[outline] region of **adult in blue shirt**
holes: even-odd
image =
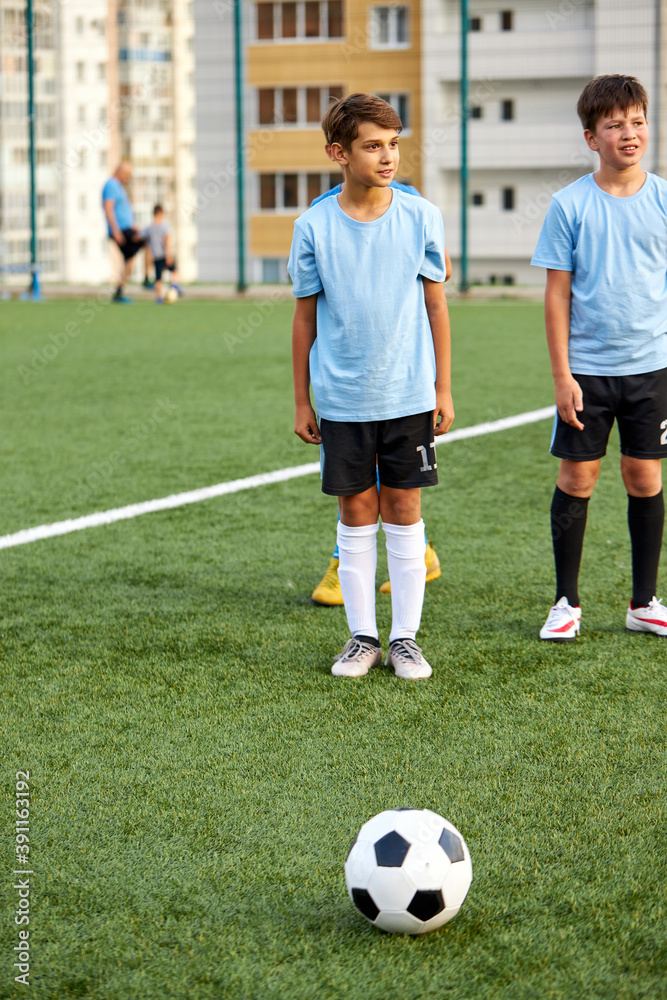
[[[133,258],[146,243],[146,238],[142,236],[134,224],[134,212],[126,188],[132,174],[132,165],[127,161],[122,161],[112,176],[105,183],[102,192],[102,205],[105,213],[109,238],[117,245],[123,256],[123,268],[120,281],[111,301],[129,304],[131,300],[124,295],[124,287],[131,274]]]

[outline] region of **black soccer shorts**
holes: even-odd
[[[667,368],[643,374],[618,376],[573,375],[582,389],[584,410],[578,415],[585,428],[581,431],[567,424],[556,414],[550,449],[553,456],[573,461],[593,461],[605,456],[609,436],[615,419],[619,429],[621,454],[640,459],[659,459],[667,457]]]
[[[126,241],[122,244],[118,243],[116,239],[112,236],[110,238],[118,247],[126,261],[134,257],[144,246],[146,242],[146,238],[141,236],[136,229],[132,228],[121,230]]]
[[[390,488],[407,489],[436,485],[438,481],[433,424],[433,410],[423,413],[380,421],[366,422],[342,422],[320,419],[320,431],[322,438],[322,492],[335,496],[351,496],[364,492],[376,485],[376,456],[380,483]]]

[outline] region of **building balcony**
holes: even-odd
[[[542,78],[593,77],[595,73],[594,33],[592,28],[534,32],[470,33],[468,49],[468,75],[471,80],[498,81]],[[460,77],[460,38],[457,33],[431,41],[427,50],[427,59],[438,60],[438,77],[445,81],[458,81]]]
[[[471,120],[468,127],[468,169],[536,169],[561,167],[581,170],[593,162],[584,141],[580,124],[576,121],[555,126],[523,123],[518,121],[490,122]],[[429,142],[429,156],[440,169],[459,169],[461,161],[460,123],[447,126],[434,125]]]

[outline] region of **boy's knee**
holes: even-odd
[[[377,490],[374,486],[371,490],[356,495],[339,497],[339,508],[341,521],[350,527],[359,526],[376,522],[378,517],[378,503]]]
[[[571,496],[583,498],[589,497],[592,492],[598,478],[600,465],[599,461],[593,462],[579,462],[563,460],[560,467],[557,485],[561,491]]]
[[[406,525],[415,523],[421,519],[421,503],[419,490],[404,490],[395,489],[391,490],[383,490],[381,497],[381,514],[384,520],[391,524]]]
[[[660,492],[662,485],[661,464],[660,460],[643,460],[621,455],[621,472],[626,489],[632,496],[647,497],[653,496]]]

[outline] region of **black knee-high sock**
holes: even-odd
[[[578,498],[565,493],[556,487],[551,504],[551,524],[556,573],[556,602],[564,595],[572,607],[579,607],[578,580],[587,516],[589,498]]]
[[[632,607],[645,607],[656,593],[658,568],[662,543],[664,520],[664,499],[662,490],[652,497],[637,497],[628,495],[628,521],[632,550],[633,593]]]

